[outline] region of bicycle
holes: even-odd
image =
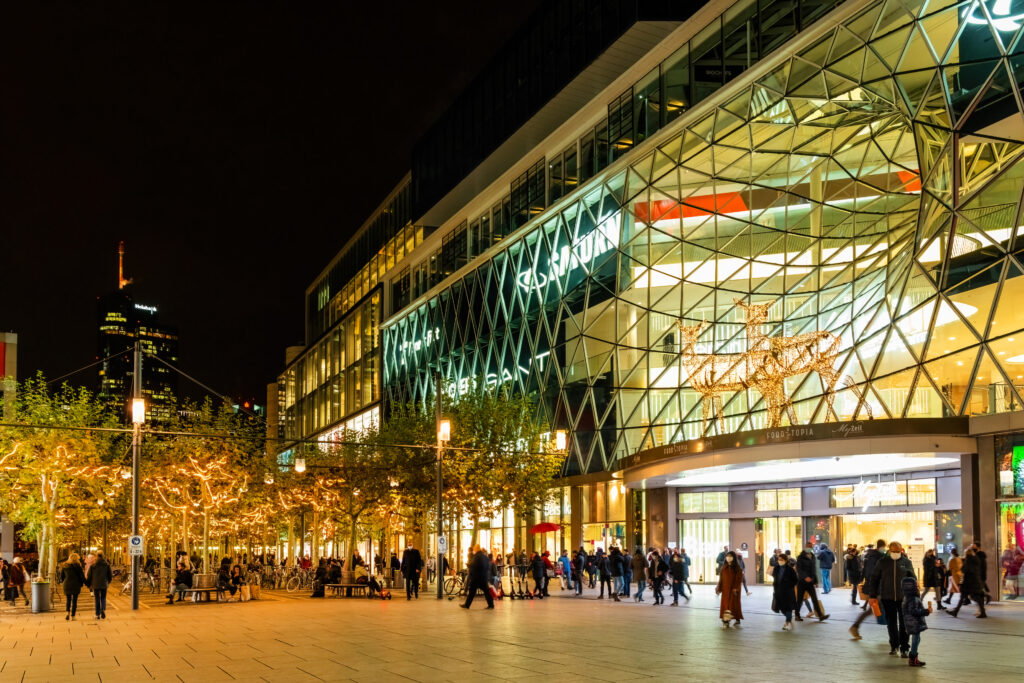
[[[309,570],[297,570],[288,580],[285,587],[289,593],[293,593],[300,589],[309,590],[312,588],[312,572]]]
[[[453,600],[456,596],[460,596],[464,595],[467,589],[467,579],[468,573],[464,570],[459,570],[455,575],[447,577],[444,582],[444,590],[445,594],[449,600]]]

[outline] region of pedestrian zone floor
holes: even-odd
[[[472,681],[476,680],[641,681],[806,680],[821,681],[1024,681],[1024,605],[1009,603],[990,606],[988,620],[975,619],[975,608],[967,606],[956,620],[940,612],[929,617],[919,656],[928,666],[912,670],[903,659],[889,656],[885,627],[868,620],[861,629],[862,641],[852,641],[847,630],[858,613],[844,588],[822,598],[831,618],[825,622],[807,619],[790,632],[781,632],[782,618],[770,612],[770,588],[753,587],[754,596],[744,598],[745,622],[740,630],[720,630],[713,587],[697,586],[694,600],[678,607],[643,604],[597,600],[595,590],[578,599],[558,589],[545,601],[501,601],[490,611],[480,595],[469,611],[427,595],[409,603],[398,590],[388,602],[360,598],[311,600],[304,595],[265,591],[259,602],[165,605],[158,596],[144,595],[139,612],[133,613],[127,598],[110,597],[106,621],[93,620],[91,595],[83,591],[78,621],[66,622],[62,611],[33,616],[25,607],[0,607],[0,681],[256,681]]]

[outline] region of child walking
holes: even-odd
[[[928,628],[925,619],[930,613],[929,609],[923,605],[919,592],[916,579],[908,577],[902,580],[903,597],[901,609],[905,627],[910,639],[909,667],[922,667],[926,664],[918,658],[918,650],[921,638],[921,633]]]

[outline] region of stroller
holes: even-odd
[[[390,590],[383,588],[377,580],[375,576],[370,576],[368,583],[367,596],[371,599],[378,597],[382,600],[391,600],[392,596]]]

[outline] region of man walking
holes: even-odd
[[[489,585],[489,577],[491,560],[478,544],[473,547],[474,552],[469,566],[466,602],[461,605],[464,609],[469,609],[478,590],[483,591],[487,604],[487,609],[494,609],[494,604]]]
[[[100,619],[105,619],[106,596],[109,584],[112,580],[112,572],[110,566],[106,561],[102,552],[97,552],[95,563],[90,567],[86,576],[86,583],[93,593],[95,605],[95,618]]]
[[[831,583],[831,571],[834,565],[836,559],[834,554],[825,543],[821,543],[817,557],[821,571],[823,594],[829,594],[832,588]]]
[[[405,584],[408,601],[414,597],[418,599],[418,594],[420,578],[423,566],[423,561],[419,550],[410,544],[403,553],[403,557],[400,565]],[[438,581],[443,581],[443,574],[438,576]]]
[[[870,548],[864,552],[863,572],[862,575],[864,582],[865,594],[868,590],[867,583],[873,574],[878,561],[882,558],[886,544],[885,539],[878,539],[875,548]],[[869,608],[869,601],[865,601],[862,607],[862,613],[858,617],[853,625],[849,629],[851,636],[854,640],[858,640],[862,639],[859,633],[859,627],[863,622],[872,612]],[[855,593],[857,588],[855,585],[854,589]]]
[[[795,618],[798,622],[803,620],[800,615],[800,609],[805,596],[809,596],[816,615],[821,622],[831,615],[825,614],[817,595],[815,588],[818,582],[817,575],[817,566],[812,544],[808,541],[804,550],[798,557],[796,561],[796,567],[798,578],[796,613]]]
[[[889,637],[890,655],[898,654],[904,658],[909,658],[909,637],[905,626],[901,607],[903,598],[902,581],[907,577],[916,579],[913,566],[909,559],[904,555],[902,545],[898,542],[894,541],[889,544],[889,553],[878,560],[868,580],[868,593],[871,598],[878,600],[886,621]]]

